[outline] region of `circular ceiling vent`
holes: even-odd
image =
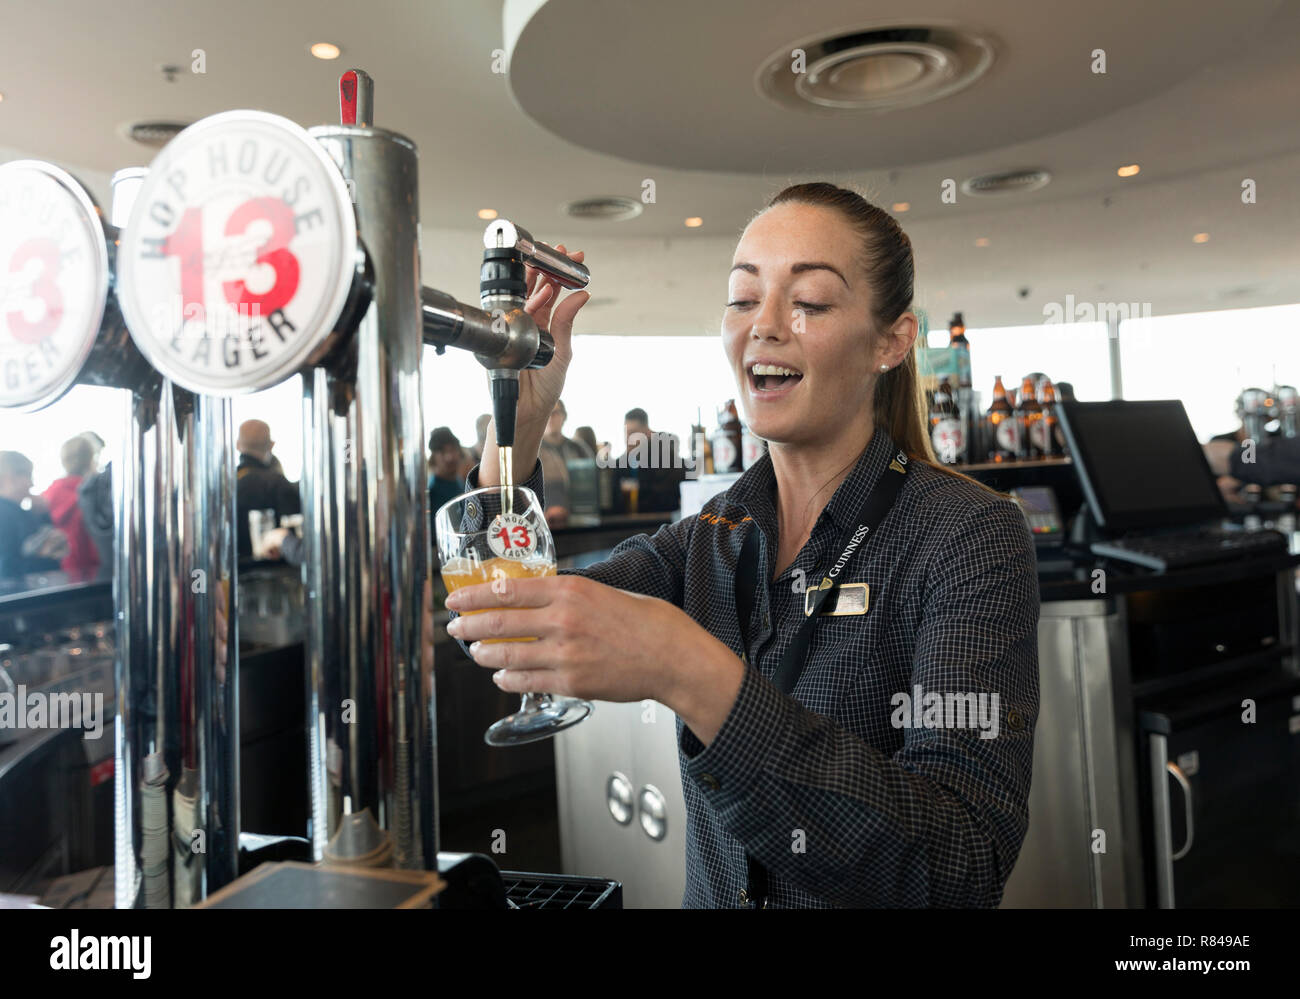
[[[575,200],[561,205],[561,213],[573,218],[590,221],[622,221],[637,217],[643,212],[642,204],[638,201],[630,198],[618,196],[609,196]]]
[[[994,59],[994,46],[988,38],[954,28],[926,27],[893,27],[845,33],[793,43],[772,54],[760,68],[756,81],[759,91],[782,106],[803,110],[888,112],[935,101],[969,87],[987,71]]]
[[[969,195],[994,195],[1024,193],[1040,189],[1050,182],[1051,176],[1048,171],[1041,169],[1027,169],[987,174],[966,179],[961,185],[962,192]]]
[[[165,145],[191,123],[185,122],[163,121],[141,121],[126,124],[123,128],[123,132],[128,139],[147,146],[159,148]]]

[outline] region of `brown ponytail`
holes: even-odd
[[[914,263],[911,241],[893,217],[852,190],[824,182],[791,185],[775,195],[768,208],[787,202],[834,208],[858,232],[862,240],[861,263],[870,281],[873,303],[874,335],[880,335],[913,305]],[[958,474],[937,461],[928,431],[928,419],[918,373],[918,342],[900,364],[878,377],[873,398],[873,417],[876,426],[883,427],[907,455],[954,475]]]

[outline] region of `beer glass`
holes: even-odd
[[[435,516],[435,530],[441,576],[449,594],[462,587],[506,579],[556,575],[555,546],[536,495],[526,488],[490,486],[464,493],[440,507]],[[495,746],[516,745],[544,739],[583,720],[593,709],[588,701],[532,691],[523,696],[520,710],[492,724],[485,733],[485,742]],[[484,639],[484,641],[537,641],[533,638]]]

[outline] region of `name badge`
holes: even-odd
[[[832,587],[821,608],[820,616],[835,616],[864,615],[868,609],[869,585],[865,582],[842,584]],[[813,612],[813,601],[818,589],[809,589],[805,594],[805,616],[811,616]]]

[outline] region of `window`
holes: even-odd
[[[0,449],[22,452],[33,464],[33,492],[40,494],[55,480],[65,476],[60,457],[61,446],[69,439],[87,431],[94,431],[106,444],[100,459],[101,468],[117,453],[122,443],[128,412],[126,394],[114,389],[92,386],[75,386],[57,402],[36,413],[24,414],[0,409]]]
[[[1005,388],[1019,390],[1023,375],[1037,371],[1048,375],[1054,383],[1064,380],[1073,386],[1076,398],[1086,401],[1100,401],[1112,398],[1107,330],[1105,323],[1081,323],[1059,324],[1044,323],[1030,326],[991,328],[967,328],[966,335],[970,342],[972,386],[979,394],[981,408],[986,410],[991,403],[995,377],[1001,375]],[[933,347],[948,346],[949,336],[946,328],[929,331],[929,345]]]
[[[1203,442],[1217,434],[1231,431],[1240,426],[1234,411],[1235,398],[1246,387],[1270,389],[1277,383],[1295,385],[1300,379],[1300,304],[1274,307],[1220,311],[1127,320],[1119,326],[1124,397],[1131,399],[1182,399],[1198,438]]]
[[[590,335],[574,337],[574,357],[567,374],[563,398],[568,415],[564,430],[569,437],[579,425],[592,425],[598,441],[610,441],[615,455],[623,452],[623,416],[630,408],[646,409],[652,429],[676,434],[685,448],[698,411],[708,432],[716,426],[716,407],[736,394],[735,382],[727,365],[720,336],[692,337],[603,336]],[[448,425],[466,447],[475,441],[474,422],[479,413],[490,412],[486,370],[465,351],[451,350],[440,356],[427,347],[424,359],[425,434],[440,425]]]

